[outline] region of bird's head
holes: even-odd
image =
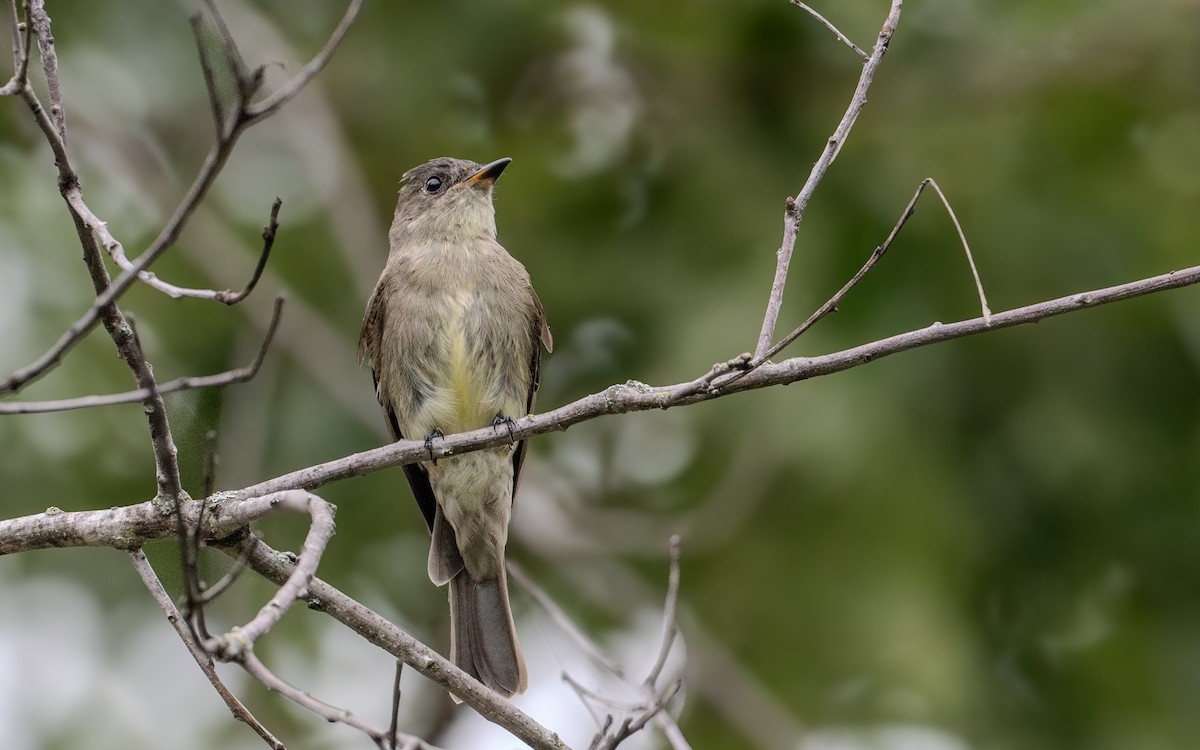
[[[439,157],[407,171],[402,178],[395,214],[394,230],[413,236],[432,239],[450,239],[456,241],[485,237],[494,239],[496,235],[495,218],[492,196],[494,184],[512,159],[505,157],[484,165],[471,161],[445,157]]]

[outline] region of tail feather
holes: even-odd
[[[525,691],[527,685],[526,667],[517,637],[509,603],[506,579],[503,573],[496,579],[474,582],[465,569],[450,581],[450,603],[452,636],[451,661],[491,689],[508,697]]]

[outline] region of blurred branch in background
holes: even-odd
[[[620,664],[604,654],[602,650],[536,582],[516,563],[509,561],[508,568],[513,577],[546,611],[559,627],[596,662],[639,694],[641,702],[635,705],[622,705],[580,684],[573,676],[564,671],[562,678],[588,707],[600,727],[591,744],[594,750],[611,750],[619,746],[622,741],[642,729],[651,719],[659,727],[673,750],[690,750],[690,746],[674,719],[667,710],[682,686],[682,678],[672,679],[661,691],[657,684],[678,637],[676,615],[679,594],[681,541],[679,535],[670,539],[670,573],[663,614],[663,634],[654,663],[643,681],[638,682],[630,678]],[[616,715],[610,712],[601,723],[592,709],[592,703],[611,709],[616,709],[626,715],[615,728]]]

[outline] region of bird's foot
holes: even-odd
[[[508,431],[510,440],[510,447],[515,444],[514,428],[515,424],[514,420],[508,416],[497,414],[493,422],[493,430],[497,429],[501,425],[505,425]]]
[[[429,455],[431,462],[436,466],[437,460],[434,456],[432,446],[433,440],[436,438],[443,438],[445,433],[439,428],[435,428],[432,432],[425,436],[424,445]]]

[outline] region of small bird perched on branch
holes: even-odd
[[[512,420],[532,412],[539,380],[540,342],[550,352],[553,340],[541,305],[525,268],[498,243],[492,197],[494,183],[511,160],[505,158],[486,164],[440,157],[405,172],[389,236],[390,251],[386,266],[367,304],[359,345],[359,359],[368,361],[392,438],[424,438],[428,447],[435,437],[489,426],[511,430]],[[506,696],[525,691],[528,676],[510,610],[505,567],[505,550],[513,498],[527,447],[523,442],[435,460],[403,466],[411,487],[432,535],[427,574],[437,586],[449,584],[452,662],[487,686]]]

